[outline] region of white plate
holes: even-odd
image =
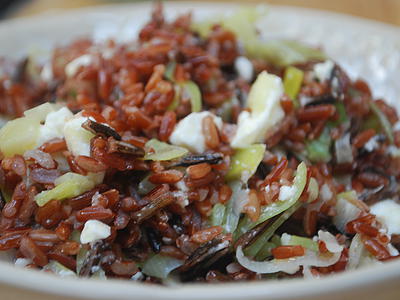
[[[0,299],[60,300],[75,299],[102,299],[191,300],[216,299],[220,300],[259,299],[305,299],[312,300],[355,299],[363,297],[367,299],[400,299],[400,261],[395,261],[370,268],[348,272],[316,280],[297,279],[280,281],[251,282],[214,285],[191,284],[181,286],[167,287],[139,284],[134,282],[113,280],[101,281],[82,279],[61,278],[34,271],[18,269],[5,262],[0,262]],[[332,13],[297,8],[272,6],[269,16],[259,23],[266,37],[275,36],[292,38],[323,47],[328,54],[345,68],[353,78],[362,76],[369,82],[376,97],[384,97],[399,108],[398,95],[400,95],[400,28],[379,23]],[[100,40],[110,35],[115,35],[120,39],[134,37],[139,27],[149,19],[150,4],[142,4],[88,8],[61,14],[56,13],[35,17],[18,19],[0,24],[0,54],[17,57],[33,49],[47,49],[55,44],[65,43],[75,37],[89,34]],[[216,13],[223,13],[236,7],[228,3],[202,3],[177,2],[166,4],[166,12],[169,18],[192,9],[197,19]]]

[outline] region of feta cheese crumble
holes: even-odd
[[[90,156],[90,139],[95,136],[90,132],[80,126],[89,118],[80,116],[79,114],[66,122],[63,129],[64,133],[65,140],[69,151],[75,156],[80,156],[78,155],[86,156]]]
[[[258,75],[257,79],[251,88],[248,98],[248,107],[251,109],[251,113],[247,111],[241,112],[238,119],[238,126],[237,131],[231,142],[231,146],[234,148],[244,148],[258,142],[263,142],[267,132],[276,124],[283,119],[284,113],[280,105],[280,99],[283,94],[283,86],[281,78],[277,76],[269,74],[265,71]]]
[[[85,54],[81,56],[76,58],[67,64],[65,68],[65,73],[67,76],[68,77],[73,77],[77,72],[81,66],[88,66],[92,64],[93,60],[93,59],[92,55],[88,54]]]
[[[174,145],[184,147],[194,152],[199,153],[203,153],[207,148],[205,142],[205,138],[202,131],[202,122],[205,117],[210,116],[212,117],[217,128],[221,130],[223,124],[222,119],[207,111],[201,112],[193,112],[180,121],[176,126],[170,137],[170,142]]]
[[[109,237],[111,234],[111,227],[97,220],[88,220],[85,224],[80,237],[80,242],[83,244],[89,243]]]
[[[332,60],[328,60],[322,63],[319,63],[314,66],[314,72],[315,76],[319,81],[320,82],[324,82],[330,79],[333,69],[335,65],[333,61]]]
[[[391,199],[387,199],[382,201],[378,202],[370,207],[371,213],[377,216],[379,220],[381,220],[386,226],[388,230],[388,234],[400,234],[400,204]]]
[[[68,108],[64,107],[54,112],[50,112],[46,117],[44,125],[40,127],[39,135],[37,143],[37,146],[40,146],[46,142],[52,139],[57,138],[64,138],[64,126],[67,121],[73,117],[72,112]]]
[[[234,65],[235,69],[240,77],[249,82],[252,80],[254,71],[253,65],[249,59],[243,56],[240,56],[235,60]]]

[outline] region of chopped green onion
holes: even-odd
[[[330,149],[332,141],[329,128],[325,127],[322,133],[321,134],[317,139],[309,141],[306,142],[306,151],[308,159],[313,162],[329,162],[331,159]]]
[[[371,101],[370,104],[371,109],[377,117],[378,118],[383,129],[386,135],[390,142],[391,143],[393,144],[394,140],[391,123],[389,121],[386,116],[379,108],[375,103]]]
[[[301,87],[303,81],[304,73],[303,71],[299,69],[292,66],[290,66],[286,68],[284,76],[284,88],[285,92],[294,102],[298,107],[298,102],[296,101],[298,93]]]
[[[264,144],[255,144],[245,148],[237,149],[231,160],[230,168],[225,178],[228,181],[237,180],[241,179],[245,183],[256,171],[258,166],[263,158],[266,147]]]
[[[188,153],[188,150],[184,148],[172,145],[162,142],[161,142],[156,139],[151,139],[145,144],[146,153],[144,157],[145,160],[162,161],[170,160],[181,157]]]
[[[306,184],[307,178],[307,167],[303,161],[297,168],[296,174],[294,180],[293,187],[295,191],[292,197],[285,201],[276,201],[269,205],[262,207],[260,216],[257,222],[252,222],[247,216],[242,219],[235,234],[235,238],[239,237],[243,234],[257,225],[287,210],[295,204],[298,200],[303,192]]]
[[[224,220],[225,212],[226,208],[225,205],[221,204],[222,203],[218,203],[216,204],[215,204],[212,210],[211,217],[211,225],[214,226],[221,226]]]
[[[149,276],[152,276],[163,279],[167,278],[170,272],[179,267],[183,264],[183,261],[172,257],[160,255],[161,254],[156,254],[147,260],[144,264],[142,270],[143,273]]]
[[[182,82],[182,86],[184,90],[184,91],[190,99],[191,107],[191,111],[194,112],[199,112],[201,111],[202,103],[201,93],[199,88],[197,84],[190,80],[183,83]]]

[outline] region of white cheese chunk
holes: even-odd
[[[320,82],[324,82],[330,79],[332,72],[333,69],[335,65],[333,61],[329,60],[326,61],[322,63],[319,63],[314,66],[314,72],[315,76],[319,81]]]
[[[108,225],[101,222],[102,221],[94,220],[88,220],[85,224],[80,237],[80,242],[83,244],[89,243],[109,237],[111,234],[111,229]]]
[[[239,76],[240,77],[249,82],[252,80],[254,71],[253,66],[253,65],[249,59],[243,56],[240,56],[235,60],[234,65],[235,69]]]
[[[386,226],[388,230],[388,234],[400,234],[400,204],[390,199],[381,201],[371,206],[371,213],[377,216],[379,220],[381,220]]]
[[[279,193],[279,201],[287,201],[291,199],[294,195],[296,191],[296,187],[294,186],[285,186],[285,185],[281,187]]]
[[[234,148],[243,148],[251,145],[257,142],[263,142],[267,132],[276,124],[283,119],[284,113],[280,105],[280,99],[283,94],[283,87],[282,80],[277,76],[269,74],[265,71],[258,75],[257,79],[251,88],[248,98],[248,106],[251,110],[251,113],[244,111],[240,113],[238,120],[238,126],[237,131],[231,142],[231,146]]]
[[[54,76],[53,77],[53,73],[52,64],[50,60],[49,62],[45,63],[41,71],[40,76],[41,80],[47,83],[51,82],[52,81]]]
[[[170,142],[174,145],[184,147],[188,149],[193,152],[199,153],[203,153],[206,149],[205,138],[202,131],[202,122],[204,118],[208,116],[212,116],[215,124],[218,129],[221,130],[223,124],[222,119],[207,111],[201,112],[193,112],[180,121],[176,126],[170,137]]]
[[[63,129],[64,131],[64,126],[67,121],[73,117],[72,112],[68,108],[64,107],[54,112],[50,112],[46,117],[44,125],[40,127],[39,135],[37,145],[40,146],[46,142],[52,139],[57,138],[63,138],[64,136]]]
[[[76,58],[67,64],[65,68],[65,73],[67,76],[68,77],[73,77],[77,72],[81,66],[88,66],[93,63],[93,59],[92,55],[88,54],[85,54],[81,56]]]
[[[80,115],[76,115],[76,116],[66,122],[63,129],[64,135],[68,150],[75,156],[80,156],[78,155],[86,156],[90,156],[90,140],[94,135],[90,132],[81,126],[88,118]]]
[[[379,138],[378,136],[374,136],[371,138],[365,143],[364,148],[369,152],[371,152],[379,148],[378,138]]]

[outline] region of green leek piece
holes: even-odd
[[[164,77],[172,82],[176,83],[175,88],[175,96],[173,101],[167,110],[175,110],[179,103],[179,99],[182,92],[190,99],[191,107],[191,112],[200,112],[202,107],[202,100],[201,93],[200,89],[196,83],[190,80],[182,82],[176,82],[174,75],[176,67],[176,62],[173,61],[168,64],[164,73]]]
[[[262,160],[265,152],[266,146],[263,144],[255,144],[245,148],[237,149],[231,160],[230,168],[226,176],[227,181],[237,180],[241,180],[245,183],[256,171],[258,166]]]
[[[47,115],[60,107],[55,104],[45,103],[36,107],[35,107],[24,112],[24,117],[18,118],[7,122],[0,130],[0,150],[4,155],[6,157],[11,157],[16,154],[23,154],[28,150],[34,149],[36,146],[41,124],[41,122],[45,121]]]
[[[75,277],[76,275],[76,273],[71,270],[58,262],[53,260],[50,260],[50,261],[47,265],[42,268],[45,270],[49,270],[61,277]]]
[[[286,240],[284,244],[282,240],[282,245],[298,245],[302,246],[307,249],[317,252],[319,251],[318,244],[317,242],[309,238],[297,236],[295,235],[289,235],[290,237],[288,241],[287,242]]]
[[[226,208],[225,205],[221,204],[222,203],[218,203],[213,206],[213,207],[211,215],[211,225],[214,226],[221,226],[224,220],[225,212]]]
[[[242,8],[227,16],[214,16],[212,21],[205,21],[192,24],[192,29],[197,32],[203,37],[207,37],[211,31],[213,24],[220,24],[225,28],[235,33],[238,39],[242,44],[247,55],[252,58],[267,60],[272,63],[279,66],[287,66],[296,63],[305,62],[312,59],[319,60],[325,60],[326,56],[319,50],[294,41],[276,40],[262,41],[258,35],[254,25],[261,17],[266,15],[266,10],[258,8]]]
[[[306,149],[307,157],[310,161],[315,162],[328,162],[330,161],[332,157],[330,152],[330,148],[332,143],[332,141],[329,128],[325,127],[323,131],[319,137],[317,139],[309,141],[306,142]]]
[[[87,259],[89,250],[88,250],[87,246],[83,245],[81,245],[76,258],[76,273],[79,275],[85,261]],[[78,242],[80,243],[80,239]]]
[[[261,249],[269,240],[273,235],[278,228],[298,209],[302,206],[302,202],[297,202],[276,219],[254,242],[247,247],[244,251],[245,255],[250,257],[254,257],[258,254]]]
[[[186,81],[181,84],[183,88],[185,94],[189,97],[191,105],[191,111],[194,112],[200,112],[202,107],[202,102],[201,93],[199,88],[197,84],[192,81],[188,80],[189,81]]]
[[[272,255],[271,251],[272,249],[277,247],[278,246],[271,242],[268,242],[264,244],[257,255],[256,258],[257,261],[263,261],[267,258]]]
[[[39,206],[43,206],[47,203],[52,200],[62,200],[78,196],[85,192],[90,190],[96,186],[97,184],[101,183],[105,173],[95,174],[90,174],[86,176],[74,173],[67,173],[62,176],[56,179],[55,182],[56,186],[51,190],[43,191],[35,196],[35,201]]]
[[[298,93],[300,90],[303,81],[304,73],[303,71],[295,67],[291,66],[290,66],[286,68],[284,76],[284,88],[285,92],[297,105],[298,107],[298,102],[296,101]]]
[[[143,273],[149,276],[157,277],[158,278],[163,279],[167,278],[170,272],[179,267],[183,264],[183,261],[172,257],[160,255],[161,254],[156,254],[147,260],[144,264],[142,270]]]
[[[46,102],[46,103],[40,105],[25,111],[24,114],[25,117],[36,120],[40,122],[41,122],[45,121],[46,117],[50,112],[54,112],[54,111],[59,109],[62,107],[59,105]]]
[[[144,157],[145,160],[161,161],[165,161],[175,159],[183,156],[188,153],[187,149],[181,147],[168,144],[160,141],[156,139],[151,139],[145,144],[146,153]]]
[[[226,233],[233,233],[236,229],[238,225],[241,213],[237,207],[240,207],[240,203],[245,203],[248,196],[248,190],[243,188],[242,182],[238,181],[234,181],[229,184],[232,191],[232,195],[226,206],[223,224],[221,225]]]
[[[164,74],[164,77],[169,80],[173,82],[175,81],[174,75],[176,67],[176,63],[175,61],[170,61],[166,67]]]
[[[370,104],[371,109],[377,117],[378,118],[383,129],[387,137],[392,144],[394,143],[394,139],[393,135],[392,126],[385,114],[383,113],[375,103],[371,101]]]
[[[16,154],[22,155],[28,150],[34,149],[36,145],[39,134],[40,127],[40,123],[33,119],[23,117],[7,122],[0,130],[0,149],[5,157],[11,157]]]
[[[260,216],[257,222],[253,222],[246,216],[242,219],[235,234],[236,239],[249,230],[253,228],[257,225],[264,222],[269,219],[287,210],[291,207],[297,202],[301,195],[305,187],[307,179],[307,168],[304,162],[301,162],[297,168],[296,173],[294,180],[293,187],[295,190],[292,197],[285,201],[277,201],[270,204],[266,206],[262,207]]]

